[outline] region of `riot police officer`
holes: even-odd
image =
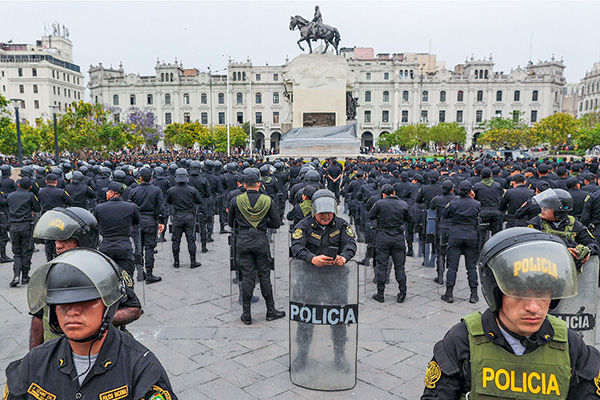
[[[42,214],[57,207],[64,207],[73,206],[73,201],[67,192],[63,189],[57,187],[57,178],[55,174],[51,173],[46,176],[45,186],[41,188],[38,194]],[[56,252],[54,240],[45,240],[45,253],[47,262],[56,257]]]
[[[435,345],[433,359],[427,367],[423,400],[452,400],[462,398],[488,398],[521,399],[526,393],[531,398],[579,399],[600,399],[600,385],[598,381],[600,362],[598,350],[585,344],[575,331],[568,329],[565,322],[548,314],[552,300],[571,297],[577,293],[576,270],[568,250],[560,240],[554,236],[527,228],[518,227],[504,230],[491,238],[483,247],[479,267],[484,297],[489,307],[483,314],[476,312],[465,317],[462,322],[452,327],[442,340]],[[541,260],[531,265],[525,263],[532,259]]]
[[[498,207],[499,211],[502,213],[506,212],[506,227],[508,228],[518,226],[526,227],[527,219],[517,219],[515,214],[519,208],[531,198],[535,194],[534,190],[527,187],[525,177],[521,174],[515,174],[512,178],[511,183],[513,187],[504,192],[503,196],[500,201]]]
[[[201,163],[198,161],[192,161],[190,164],[189,181],[189,185],[197,189],[202,199],[204,200],[202,204],[195,206],[196,234],[199,230],[202,250],[202,254],[208,252],[207,243],[208,239],[209,227],[208,223],[210,218],[208,214],[208,210],[206,206],[211,200],[211,193],[209,181],[205,177],[201,175]]]
[[[97,398],[101,392],[107,398],[177,399],[171,388],[166,372],[155,355],[129,335],[114,328],[111,323],[119,303],[124,294],[124,284],[117,265],[103,254],[91,249],[75,249],[64,254],[36,270],[28,295],[31,314],[35,313],[45,305],[49,306],[49,322],[55,331],[65,333],[61,338],[32,350],[23,358],[10,364],[6,370],[7,381],[3,398],[9,400],[25,399],[33,397],[48,398]]]
[[[436,265],[437,271],[437,275],[434,279],[435,282],[441,285],[444,283],[444,272],[446,268],[446,261],[448,246],[449,234],[451,225],[448,219],[443,218],[443,212],[445,208],[450,202],[456,198],[453,192],[454,190],[454,184],[450,178],[441,183],[442,193],[432,199],[429,205],[429,209],[433,210],[436,215],[436,225],[435,244],[437,256]]]
[[[68,194],[72,200],[74,206],[82,208],[87,208],[88,204],[88,200],[95,197],[95,192],[88,186],[84,182],[84,177],[82,173],[78,171],[74,171],[72,174],[71,182],[66,185],[65,190]]]
[[[302,202],[295,204],[288,214],[287,219],[291,221],[290,228],[291,233],[294,229],[295,225],[296,225],[310,214],[312,207],[312,197],[317,190],[312,186],[307,186],[300,190],[302,197]]]
[[[486,167],[480,171],[481,181],[474,184],[475,199],[481,203],[480,219],[483,226],[482,228],[481,237],[484,238],[487,230],[491,231],[492,236],[493,235],[502,229],[502,216],[498,209],[499,204],[504,192],[504,190],[500,184],[491,178],[491,170]]]

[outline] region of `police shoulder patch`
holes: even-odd
[[[169,392],[169,391],[166,390],[156,385],[153,385],[151,390],[146,394],[145,400],[171,400],[172,398]]]
[[[347,225],[346,228],[346,232],[348,236],[353,237],[354,237],[354,233],[352,227],[349,225]]]
[[[4,389],[2,397],[2,400],[8,400],[9,394],[10,394],[9,390],[8,383],[6,383]]]
[[[133,282],[129,274],[124,270],[122,270],[122,277],[124,281],[125,284],[129,287],[133,287]]]
[[[425,381],[425,386],[431,389],[435,388],[437,382],[441,377],[441,369],[435,361],[431,361],[428,365],[426,370]]]
[[[594,378],[594,382],[597,389],[597,394],[600,395],[600,370],[598,376]]]
[[[128,397],[129,395],[129,390],[128,385],[124,385],[124,386],[119,387],[103,393],[99,394],[99,400],[115,400],[124,399]]]
[[[292,235],[293,240],[294,239],[300,239],[303,235],[303,230],[299,228],[296,228]]]
[[[586,202],[590,199],[590,195],[587,195],[584,201],[585,202]]]

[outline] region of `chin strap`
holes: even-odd
[[[537,338],[535,334],[528,337],[517,334],[508,329],[502,322],[498,316],[497,320],[499,324],[502,328],[504,330],[510,335],[514,338],[518,340],[526,349],[530,350],[538,346]]]

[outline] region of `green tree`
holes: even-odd
[[[591,127],[583,127],[580,129],[576,143],[577,143],[579,149],[586,150],[594,147],[595,146],[600,145],[600,124],[597,124]]]
[[[484,129],[477,141],[479,144],[486,145],[494,149],[503,148],[510,148],[531,147],[538,143],[538,138],[528,133],[529,129],[525,121],[520,118],[516,120],[513,118],[493,118],[486,121],[479,126]]]
[[[192,123],[173,123],[167,126],[164,130],[165,143],[169,146],[178,145],[185,148],[191,148],[196,143],[204,147],[209,147],[213,146],[213,140],[208,128],[196,121]]]
[[[378,146],[382,148],[388,148],[396,146],[403,147],[410,151],[420,146],[428,140],[429,130],[430,128],[425,124],[419,124],[415,125],[409,125],[403,126],[391,133],[379,138]]]
[[[580,122],[572,115],[564,113],[555,113],[537,122],[530,130],[531,134],[538,139],[540,143],[546,143],[556,148],[557,147],[566,145],[570,141],[577,142],[579,137]]]
[[[246,133],[247,137],[250,138],[250,123],[249,121],[242,123],[242,127]],[[256,125],[252,124],[252,138],[253,144],[255,141],[255,135],[258,130],[255,126]]]
[[[430,142],[433,142],[436,146],[444,148],[444,154],[446,153],[447,147],[455,143],[464,144],[466,140],[466,128],[455,123],[440,123],[430,128],[427,137]]]
[[[227,127],[221,125],[210,128],[214,141],[213,147],[216,151],[221,152],[227,152]],[[245,146],[248,139],[247,133],[242,127],[236,126],[230,126],[230,148],[241,146]]]

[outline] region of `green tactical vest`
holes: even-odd
[[[469,333],[471,372],[471,390],[468,399],[473,400],[501,399],[506,400],[534,400],[547,399],[551,400],[566,399],[568,395],[571,374],[567,327],[564,321],[550,315],[546,316],[554,329],[554,338],[548,344],[540,347],[531,353],[518,356],[507,351],[494,343],[486,336],[482,325],[480,312],[475,312],[463,318]],[[462,395],[460,399],[466,399],[466,395]]]
[[[573,232],[575,220],[574,216],[568,216],[569,220],[569,224],[565,227],[563,231],[554,230],[551,225],[548,221],[542,219],[542,228],[543,232],[557,235],[557,236],[566,238],[569,240],[575,240],[576,233]],[[541,214],[540,217],[541,219]]]

